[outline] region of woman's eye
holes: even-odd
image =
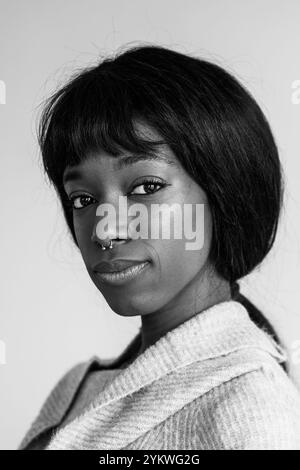
[[[82,209],[82,208],[87,206],[89,201],[93,199],[89,196],[85,195],[81,195],[77,196],[74,196],[70,198],[70,200],[74,209]]]
[[[152,194],[158,191],[166,185],[165,183],[154,181],[145,181],[140,184],[136,186],[130,194],[143,195],[141,196]],[[76,210],[79,210],[84,208],[91,204],[94,199],[90,196],[82,194],[83,195],[79,195],[73,196],[69,198],[72,208]]]
[[[135,194],[142,195],[152,194],[156,192],[160,189],[165,186],[164,184],[159,182],[153,181],[147,181],[143,182],[134,188],[134,191],[139,190],[136,192],[131,192],[131,194]],[[156,188],[158,185],[159,189],[155,190],[155,186]],[[144,193],[143,190],[142,189],[137,189],[139,188],[144,188]],[[140,192],[141,190],[143,191],[141,192]]]

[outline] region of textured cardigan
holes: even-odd
[[[139,449],[168,450],[243,449],[300,449],[300,393],[293,382],[282,369],[280,363],[287,360],[287,353],[267,333],[255,325],[244,306],[233,300],[215,305],[197,314],[167,333],[122,369],[113,369],[121,360],[101,360],[96,356],[76,365],[64,375],[52,391],[20,445],[18,449],[44,449],[48,450],[77,449],[86,450]],[[98,370],[103,376],[103,385],[93,401],[65,425],[64,420],[76,403],[78,392],[84,385],[92,370]],[[44,438],[48,436],[50,443],[46,446]],[[107,373],[111,377],[106,385]]]

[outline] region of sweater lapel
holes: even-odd
[[[227,301],[216,305],[196,315],[162,337],[154,344],[149,347],[126,368],[121,370],[113,380],[99,395],[88,410],[55,434],[48,449],[121,449],[178,411],[187,404],[223,381],[258,367],[272,356],[279,362],[286,360],[286,355],[273,339],[257,327],[250,319],[247,311],[239,302]],[[224,356],[229,356],[225,361]]]

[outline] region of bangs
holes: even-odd
[[[117,157],[126,151],[135,154],[145,153],[150,154],[154,153],[158,145],[164,144],[165,140],[152,140],[146,139],[139,135],[135,127],[135,121],[147,121],[147,109],[140,104],[148,101],[143,95],[143,87],[139,88],[138,97],[131,85],[129,80],[123,80],[110,74],[100,73],[97,68],[84,75],[76,78],[56,93],[47,101],[42,114],[38,131],[39,144],[42,149],[45,169],[49,177],[57,187],[61,187],[63,174],[66,167],[76,165],[86,159],[91,153],[104,151],[113,156]]]

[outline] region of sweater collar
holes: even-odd
[[[204,361],[242,349],[257,348],[270,354],[280,363],[287,360],[286,352],[267,332],[257,327],[250,317],[245,307],[238,302],[231,300],[219,303],[195,315],[164,335],[142,353],[130,364],[120,372],[106,389],[99,403],[104,404],[112,398],[116,399],[121,398],[126,390],[126,394],[131,393],[169,373],[198,361]],[[119,358],[107,362],[105,368],[113,368],[120,363],[124,353]],[[104,363],[96,355],[89,360],[102,367]],[[134,342],[140,340],[141,332],[135,337]]]
[[[238,302],[230,300],[215,305],[197,314],[167,333],[150,346],[126,367],[120,370],[110,383],[97,398],[97,407],[102,407],[118,400],[148,385],[173,371],[177,371],[196,362],[205,361],[240,350],[255,348],[268,353],[279,362],[284,362],[287,358],[285,351],[274,340],[268,333],[263,331],[254,324],[245,308]],[[107,360],[101,360],[97,356],[93,356],[87,361],[74,367],[66,377],[54,390],[46,402],[39,415],[21,444],[21,449],[45,430],[59,425],[72,402],[79,386],[91,369],[109,369],[116,368],[128,355],[133,346],[139,344],[141,337],[141,330],[123,353],[117,359]],[[69,395],[64,398],[64,392],[68,388]],[[90,412],[90,408],[81,417]]]

